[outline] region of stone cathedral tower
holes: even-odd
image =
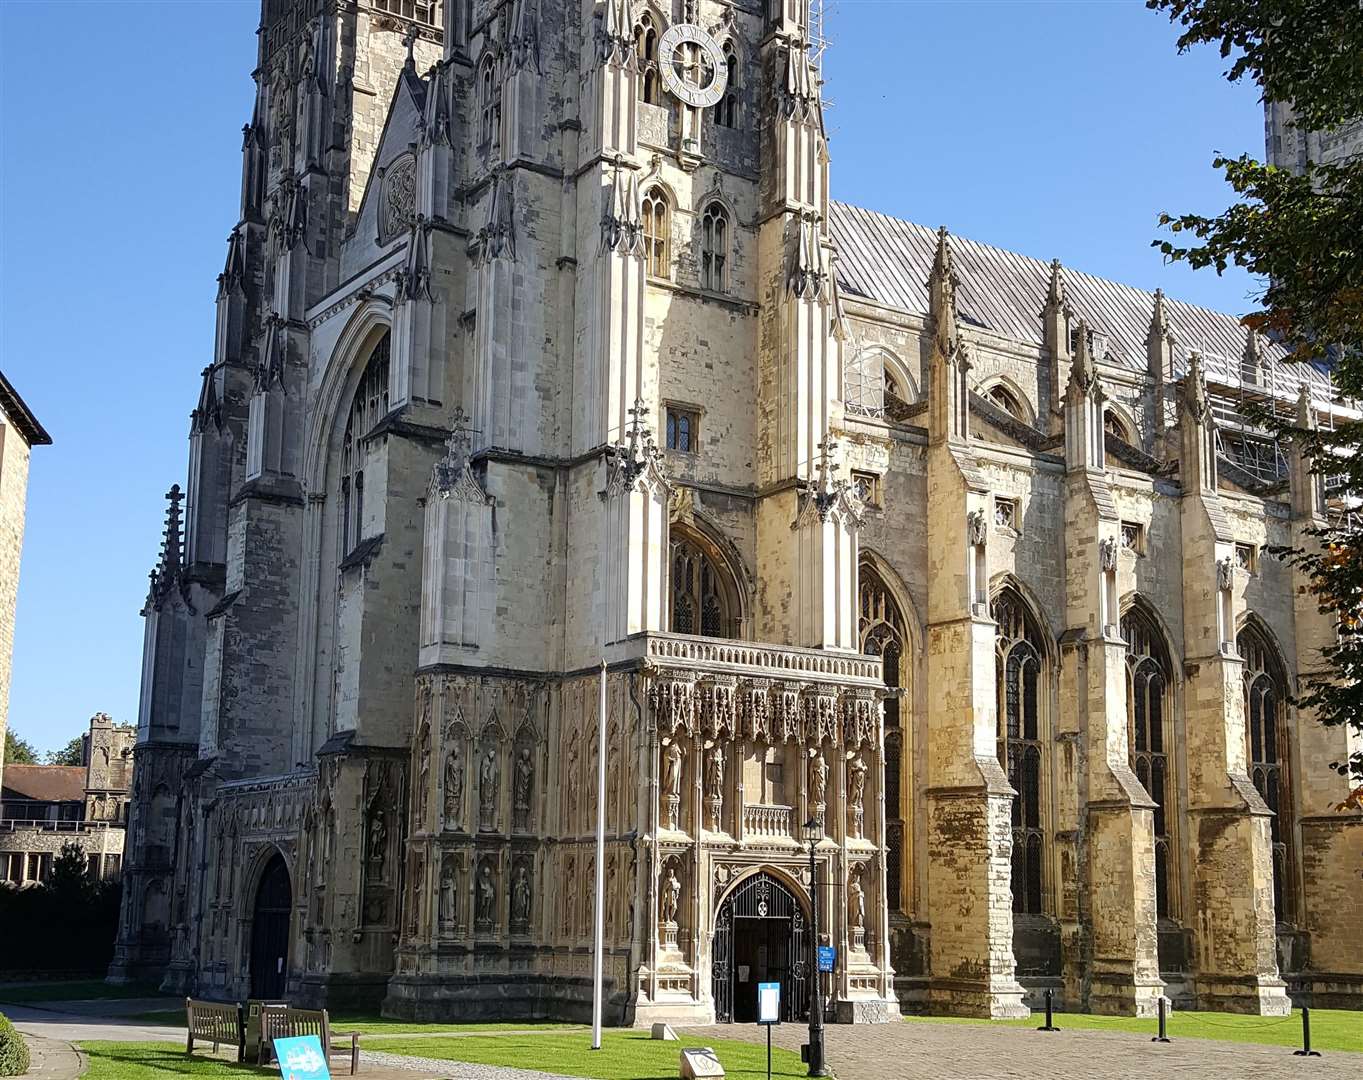
[[[1332,740],[1287,710],[1285,687],[1322,628],[1262,549],[1330,509],[1299,468],[1268,476],[1260,436],[1222,429],[1231,385],[1252,367],[1272,400],[1289,378],[1272,345],[1242,339],[1232,319],[833,202],[808,0],[266,0],[255,114],[245,130],[241,219],[229,238],[214,353],[192,421],[188,487],[174,487],[150,592],[128,884],[114,976],[164,972],[167,986],[204,995],[376,1005],[397,1016],[584,1016],[589,1003],[598,811],[604,814],[607,1015],[617,1022],[747,1020],[759,981],[781,980],[792,1020],[820,976],[834,1019],[886,1021],[903,1006],[993,1016],[1026,1014],[1025,997],[1051,987],[1079,1008],[1146,1014],[1160,995],[1270,1013],[1286,1009],[1285,983],[1347,998],[1363,987],[1363,958],[1313,968],[1361,919],[1357,887],[1329,868],[1357,835],[1358,818],[1330,809]],[[1308,373],[1286,388],[1311,423],[1325,403]],[[608,786],[598,806],[598,712],[605,707]],[[833,972],[810,970],[814,943],[835,947]]]

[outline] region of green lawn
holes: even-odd
[[[591,1051],[586,1031],[529,1037],[472,1037],[444,1040],[364,1040],[365,1049],[479,1064],[503,1065],[573,1076],[601,1078],[605,1080],[666,1080],[677,1075],[681,1047],[707,1044],[714,1049],[728,1077],[766,1077],[766,1047],[758,1044],[720,1039],[694,1040],[684,1036],[680,1042],[653,1041],[647,1033],[630,1030],[604,1032],[601,1051]],[[773,1077],[803,1077],[808,1072],[795,1053],[773,1048]]]
[[[185,1055],[183,1044],[155,1043],[96,1042],[79,1043],[88,1060],[88,1068],[80,1080],[165,1080],[169,1074],[198,1077],[207,1080],[228,1080],[233,1077],[244,1079],[252,1074],[263,1078],[267,1071],[198,1053],[191,1057]],[[270,1068],[269,1073],[278,1072]]]
[[[1174,1011],[1168,1016],[1167,1033],[1171,1039],[1196,1038],[1292,1047],[1301,1046],[1301,1014],[1297,1011],[1287,1018],[1269,1018],[1223,1013]],[[1363,1012],[1339,1010],[1313,1009],[1311,1013],[1312,1044],[1314,1049],[1363,1051]],[[1075,1014],[1055,1014],[1055,1025],[1063,1029],[1126,1032],[1153,1036],[1157,1029],[1157,1020]],[[1034,1013],[1030,1019],[995,1021],[960,1018],[905,1016],[905,1021],[919,1023],[992,1024],[1023,1028],[1035,1028],[1044,1023],[1044,1013]]]
[[[68,1001],[102,999],[113,1000],[161,996],[153,983],[134,983],[122,985],[110,985],[98,979],[81,980],[58,980],[39,982],[0,982],[0,1002],[14,1004],[47,1001]],[[176,1000],[168,996],[167,1001]]]
[[[572,1030],[582,1026],[565,1023],[532,1020],[497,1022],[413,1022],[386,1019],[370,1014],[331,1013],[330,1018],[332,1028],[338,1032],[358,1032],[365,1035],[438,1034],[453,1032],[551,1030]],[[184,1027],[185,1013],[182,1007],[177,1009],[158,1010],[135,1014],[132,1018],[149,1024]]]

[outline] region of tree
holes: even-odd
[[[1307,166],[1301,175],[1281,170],[1247,156],[1214,159],[1235,194],[1235,202],[1219,216],[1160,214],[1160,221],[1174,237],[1153,242],[1167,257],[1221,272],[1233,263],[1262,280],[1257,309],[1242,321],[1286,345],[1295,361],[1331,363],[1336,385],[1343,397],[1363,399],[1363,159]],[[1182,31],[1177,43],[1181,52],[1200,44],[1214,44],[1230,62],[1226,79],[1253,81],[1267,102],[1289,104],[1303,128],[1325,132],[1363,116],[1363,13],[1353,0],[1147,0],[1147,8],[1166,12]],[[1272,550],[1305,572],[1323,613],[1333,620],[1337,642],[1324,650],[1322,672],[1305,677],[1297,703],[1329,726],[1349,726],[1363,735],[1363,529],[1352,496],[1345,495],[1342,511],[1311,532],[1316,547]],[[1363,424],[1348,420],[1323,433],[1294,430],[1269,418],[1279,432],[1301,441],[1314,470],[1335,490],[1363,494]],[[1334,766],[1363,783],[1363,752]]]
[[[53,860],[49,879],[47,885],[58,901],[65,900],[79,904],[88,899],[92,883],[87,870],[87,857],[82,845],[74,840],[63,843],[57,855]]]
[[[17,736],[12,729],[6,729],[5,746],[4,762],[11,764],[37,764],[38,760],[36,752],[31,744]]]
[[[46,765],[80,766],[84,764],[84,748],[82,736],[76,736],[61,748],[55,751],[48,751],[46,755]]]

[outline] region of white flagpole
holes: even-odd
[[[603,993],[604,905],[604,855],[606,808],[606,760],[607,668],[604,656],[601,665],[599,688],[597,802],[596,837],[593,984],[593,1011],[592,1050],[601,1049],[601,1037]]]

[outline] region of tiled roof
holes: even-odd
[[[832,235],[838,246],[837,278],[844,297],[861,297],[889,307],[926,315],[929,310],[927,283],[937,247],[936,229],[834,201],[830,213]],[[956,301],[961,320],[1022,343],[1042,346],[1042,320],[1051,272],[1049,263],[952,234],[951,247],[959,284]],[[1154,303],[1154,294],[1065,267],[1063,272],[1067,298],[1074,315],[1085,319],[1093,331],[1108,336],[1107,362],[1138,370],[1146,368],[1146,341]],[[1209,380],[1235,385],[1247,335],[1237,317],[1165,297],[1169,328],[1177,340],[1176,375],[1182,377],[1188,351],[1203,352]],[[1284,348],[1260,338],[1260,358],[1271,377],[1265,380],[1279,395],[1295,397],[1303,380],[1310,382],[1315,397],[1329,397],[1328,376],[1310,364],[1283,364]]]
[[[20,432],[30,446],[51,445],[52,439],[7,378],[0,371],[0,408]]]
[[[86,770],[85,766],[25,765],[6,763],[3,768],[2,783],[7,797],[47,802],[81,801],[85,798]]]

